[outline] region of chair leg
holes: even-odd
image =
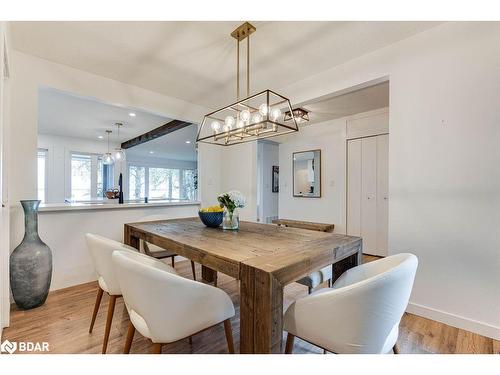
[[[400,352],[398,344],[396,343],[393,348],[394,355],[395,354],[400,354]]]
[[[123,354],[129,354],[132,343],[134,336],[135,332],[135,328],[131,321],[130,323],[129,321],[129,325],[126,340]]]
[[[171,265],[174,269],[175,265],[175,256],[172,256],[171,259]]]
[[[331,288],[332,286],[332,281],[330,278],[328,281],[328,287]]]
[[[285,354],[292,354],[293,350],[295,336],[293,334],[289,333],[287,335],[287,339],[285,349]]]
[[[107,317],[103,345],[102,350],[102,354],[106,353],[111,327],[114,311],[117,296],[115,295],[111,295],[109,301],[109,302]]]
[[[226,337],[227,344],[228,346],[228,350],[230,354],[234,354],[235,353],[234,349],[234,345],[232,332],[232,328],[231,324],[230,319],[226,319],[224,322],[224,326]]]
[[[89,333],[93,333],[92,332],[96,318],[100,305],[103,293],[103,291],[99,286],[98,290],[95,303],[94,309],[90,326],[89,331]]]
[[[308,287],[308,294],[311,294],[312,292],[312,287]]]
[[[218,272],[214,272],[214,287],[217,287],[218,279]]]
[[[160,343],[153,343],[152,350],[152,354],[161,354],[162,348],[162,344]]]
[[[191,266],[192,270],[193,280],[196,281],[196,278],[195,265],[193,261],[191,261]]]

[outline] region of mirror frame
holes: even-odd
[[[321,198],[322,196],[322,160],[321,149],[310,149],[312,150],[307,150],[295,152],[292,153],[292,195],[293,197],[302,198]],[[319,175],[319,183],[320,191],[318,196],[313,196],[295,195],[295,190],[294,186],[295,184],[294,163],[294,158],[296,154],[304,153],[307,152],[319,152],[319,162],[320,166]]]

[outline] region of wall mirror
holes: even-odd
[[[293,153],[293,197],[299,197],[317,198],[321,197],[321,150],[312,150],[308,151],[297,152]]]

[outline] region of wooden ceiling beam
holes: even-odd
[[[173,120],[163,125],[148,132],[126,141],[121,144],[121,149],[127,149],[155,139],[181,129],[188,126],[192,125],[192,123],[179,120]]]

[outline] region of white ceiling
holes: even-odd
[[[348,116],[381,108],[389,107],[389,82],[387,81],[382,83],[330,98],[305,104],[300,106],[309,111],[309,116],[310,120],[308,124],[312,124]]]
[[[224,105],[235,98],[235,59],[236,41],[228,34],[242,22],[12,22],[12,46],[18,50],[60,63],[212,108]],[[439,24],[434,22],[251,22],[258,28],[251,38],[251,92],[268,88],[277,89],[428,29]],[[246,60],[243,53],[242,61]]]
[[[106,142],[105,130],[109,129],[113,131],[110,137],[112,142],[120,143],[149,131],[170,121],[171,119],[134,108],[121,107],[104,103],[91,98],[85,98],[50,88],[39,88],[39,99],[38,132],[42,134],[46,134],[94,140],[98,142]],[[154,151],[154,157],[195,161],[196,157],[195,145],[197,126],[193,125],[128,150],[137,156],[152,156],[148,151]],[[120,131],[120,139],[117,138],[115,122],[120,122],[124,124]],[[135,118],[128,115],[131,112],[136,114]],[[104,139],[98,139],[99,135],[103,135]],[[190,140],[190,144],[185,143]]]
[[[197,161],[196,145],[197,125],[191,125],[161,137],[133,147],[126,150],[127,157],[134,156],[141,158],[148,157],[169,159],[174,160]],[[187,140],[191,143],[186,143]]]

